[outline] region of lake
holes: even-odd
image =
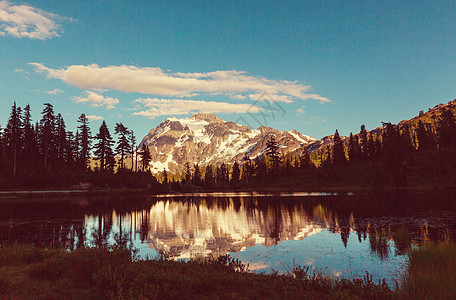
[[[456,240],[456,201],[452,193],[412,193],[402,192],[378,194],[344,194],[338,195],[325,193],[270,195],[240,193],[148,196],[144,195],[65,195],[48,198],[35,196],[2,203],[0,210],[0,244],[11,242],[31,243],[40,246],[61,245],[70,249],[84,246],[95,246],[119,244],[136,249],[141,258],[153,258],[162,257],[185,260],[208,255],[217,256],[227,254],[249,265],[249,269],[254,272],[287,272],[297,265],[310,267],[328,275],[348,277],[362,277],[366,271],[373,275],[374,281],[385,277],[390,285],[407,266],[407,249],[418,245],[427,240],[437,241],[447,239]]]

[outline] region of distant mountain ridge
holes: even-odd
[[[397,125],[399,129],[401,129],[406,126],[413,128],[417,127],[419,121],[425,123],[436,123],[444,111],[448,109],[452,110],[454,116],[456,116],[456,99],[452,100],[447,103],[435,105],[433,108],[429,108],[426,112],[423,110],[419,111],[418,115],[410,119],[400,121]],[[310,152],[322,148],[330,147],[333,143],[334,135],[324,136],[321,140],[316,140],[306,145],[306,149]],[[367,130],[367,133],[372,135],[381,136],[385,130],[385,126],[380,126],[376,128],[371,130]],[[299,149],[293,153],[299,155],[302,153],[302,149]],[[345,140],[349,138],[345,136],[341,136],[341,140]],[[357,136],[360,134],[355,132],[353,136]]]
[[[289,132],[268,127],[262,126],[256,130],[244,125],[240,125],[230,121],[225,121],[213,114],[199,114],[186,118],[170,117],[149,132],[141,141],[140,147],[144,144],[148,147],[152,157],[151,170],[155,172],[166,170],[173,172],[182,171],[186,162],[197,163],[202,166],[210,164],[215,165],[223,163],[230,164],[248,157],[252,159],[263,153],[266,148],[266,141],[270,135],[274,135],[282,153],[286,154],[314,142],[315,138],[302,134],[295,130]]]

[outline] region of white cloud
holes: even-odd
[[[198,113],[257,113],[263,110],[262,108],[249,104],[237,104],[220,102],[174,99],[163,99],[151,98],[143,99],[141,98],[134,101],[134,103],[138,103],[147,109],[145,110],[133,113],[132,115],[146,116],[152,119],[162,115],[181,115]]]
[[[86,116],[89,121],[102,120],[103,118],[104,117],[93,115],[88,115]]]
[[[48,94],[52,94],[56,95],[54,94],[64,93],[64,91],[59,89],[53,89],[55,90],[47,91]]]
[[[29,63],[34,67],[35,71],[47,74],[48,78],[60,79],[68,84],[87,90],[94,90],[107,89],[128,92],[136,92],[167,97],[191,97],[202,94],[215,95],[222,94],[235,99],[253,98],[264,93],[270,94],[272,101],[291,102],[296,99],[304,100],[313,99],[323,102],[330,102],[327,98],[314,94],[309,94],[311,87],[294,81],[278,80],[272,80],[261,77],[246,75],[246,72],[233,70],[229,71],[219,71],[204,73],[173,73],[157,68],[129,66],[125,65],[101,67],[95,64],[87,65],[73,65],[65,68],[57,69],[48,68],[39,63]]]
[[[307,112],[304,110],[304,106],[302,107],[297,109],[296,112],[297,115],[305,114]]]
[[[0,2],[0,35],[3,36],[8,35],[19,38],[25,38],[45,40],[46,39],[60,36],[59,33],[62,32],[61,26],[58,22],[66,20],[73,20],[70,18],[62,17],[56,14],[50,13],[34,7],[26,5],[14,5],[8,1],[4,0]]]
[[[105,106],[106,109],[110,109],[114,108],[114,105],[118,104],[119,100],[115,98],[109,97],[105,97],[92,91],[87,91],[86,93],[86,97],[74,97],[73,100],[77,103],[88,103],[92,106],[96,107],[100,107]]]

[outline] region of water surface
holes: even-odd
[[[373,275],[375,280],[385,278],[392,284],[399,273],[404,270],[407,262],[406,252],[408,247],[419,244],[426,240],[454,239],[456,231],[456,203],[453,196],[448,193],[429,193],[425,194],[407,193],[364,195],[298,194],[279,195],[219,194],[212,195],[204,194],[189,196],[168,195],[164,196],[98,196],[78,195],[47,198],[33,198],[1,204],[0,215],[0,243],[19,242],[45,246],[59,244],[71,249],[83,246],[95,246],[119,244],[138,249],[141,258],[161,256],[174,259],[187,259],[209,255],[216,256],[228,254],[248,264],[250,270],[257,272],[287,272],[297,265],[307,266],[333,276],[362,277],[366,271]]]

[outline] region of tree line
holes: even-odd
[[[284,155],[280,153],[278,143],[273,135],[268,136],[266,151],[252,159],[247,155],[240,161],[232,164],[210,165],[201,168],[197,163],[192,164],[186,163],[184,173],[171,175],[164,170],[159,178],[162,183],[188,183],[208,188],[219,188],[225,186],[248,186],[255,187],[259,184],[279,184],[286,181],[312,182],[322,185],[333,182],[347,182],[343,176],[344,172],[349,177],[364,177],[369,173],[370,184],[389,185],[398,186],[407,185],[407,177],[413,178],[418,173],[421,165],[432,156],[439,156],[436,152],[449,151],[450,160],[456,157],[454,151],[456,144],[456,121],[453,113],[456,103],[450,102],[439,115],[431,118],[418,118],[409,122],[402,122],[398,125],[387,122],[382,123],[382,128],[369,132],[363,124],[358,134],[350,133],[349,137],[344,138],[340,136],[337,129],[327,145],[323,145],[315,150],[309,150],[303,147],[297,151]],[[441,169],[445,169],[448,162],[443,160],[446,156],[442,156],[441,161]],[[444,171],[437,170],[439,176],[443,176]],[[354,170],[359,174],[350,174]],[[422,154],[428,152],[428,156]]]
[[[80,180],[102,178],[114,178],[116,174],[119,182],[126,177],[137,177],[138,173],[144,173],[148,181],[155,182],[151,175],[147,177],[150,155],[149,151],[146,146],[137,152],[136,138],[133,131],[120,122],[115,124],[114,133],[117,137],[117,142],[115,142],[105,121],[103,121],[97,133],[93,135],[86,114],[81,114],[77,121],[78,125],[76,132],[67,130],[64,119],[61,114],[55,112],[52,104],[45,103],[39,120],[33,123],[31,109],[29,104],[22,109],[14,101],[9,118],[5,127],[0,129],[0,173],[4,174],[3,178],[12,177],[14,182],[29,182],[38,177],[47,178],[61,178],[61,183]],[[132,183],[137,179],[131,179]]]
[[[240,161],[229,164],[199,166],[198,163],[186,163],[183,173],[169,174],[166,170],[156,175],[162,186],[180,189],[186,184],[209,189],[273,186],[292,181],[296,185],[306,183],[323,186],[333,184],[358,184],[363,180],[375,185],[406,185],[427,161],[438,159],[438,170],[432,169],[440,177],[454,174],[451,162],[456,162],[455,149],[456,143],[456,121],[453,113],[456,103],[451,103],[442,107],[439,115],[435,114],[430,118],[423,116],[398,124],[384,123],[382,128],[368,132],[363,124],[359,132],[343,139],[336,130],[327,143],[315,150],[304,147],[286,155],[280,153],[278,143],[272,134],[268,138],[265,151],[253,159],[247,155]],[[113,185],[142,186],[157,183],[157,178],[150,173],[151,154],[145,144],[138,150],[134,133],[121,123],[115,123],[114,134],[118,137],[116,142],[104,120],[96,134],[92,134],[87,116],[83,114],[79,115],[76,133],[67,130],[62,115],[55,113],[52,105],[46,102],[39,121],[33,123],[30,105],[20,108],[14,103],[5,129],[0,126],[0,186],[29,185],[41,186],[64,185],[87,180],[97,185]]]

